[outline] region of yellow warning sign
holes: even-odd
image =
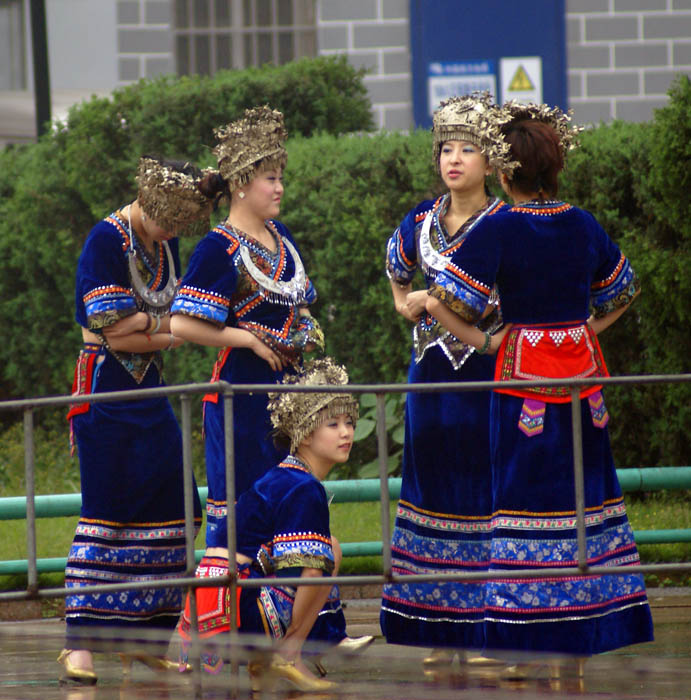
[[[519,65],[508,87],[509,91],[525,91],[534,90],[535,88],[522,64]]]

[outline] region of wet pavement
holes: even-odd
[[[691,589],[650,589],[649,594],[653,611],[656,641],[622,649],[590,659],[586,664],[584,677],[580,679],[573,668],[563,668],[560,679],[550,678],[547,665],[530,671],[537,676],[521,680],[500,680],[494,671],[462,665],[456,660],[450,671],[434,676],[424,676],[421,662],[429,649],[387,645],[379,635],[374,644],[357,657],[325,656],[323,663],[337,688],[327,694],[308,696],[276,689],[275,693],[255,693],[254,697],[373,698],[396,700],[445,700],[449,698],[518,699],[540,697],[627,698],[691,698]],[[123,677],[121,662],[116,654],[99,654],[94,657],[99,682],[94,687],[62,686],[57,682],[60,669],[56,661],[64,633],[64,622],[57,618],[0,624],[0,698],[19,700],[128,700],[251,698],[246,667],[243,663],[234,677],[228,664],[216,677],[204,673],[199,686],[199,676],[177,674],[157,674],[141,664],[135,664],[129,677]],[[377,599],[347,600],[346,613],[349,635],[379,634]]]

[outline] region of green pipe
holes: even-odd
[[[672,529],[668,530],[654,530],[638,531],[634,533],[635,540],[638,545],[645,544],[680,543],[691,542],[691,529]],[[380,556],[382,552],[382,542],[366,542],[341,543],[343,557],[368,556]],[[39,573],[46,573],[63,572],[67,562],[67,558],[37,558],[37,569]],[[27,560],[11,560],[7,561],[0,561],[0,576],[11,575],[26,575],[28,571],[28,565]],[[205,550],[195,550],[197,564],[201,559]]]
[[[691,466],[675,467],[635,468],[617,469],[617,474],[623,491],[650,491],[666,489],[691,489]],[[327,492],[332,495],[334,503],[379,501],[379,479],[354,479],[329,481],[323,482]],[[36,515],[43,518],[74,516],[79,514],[81,505],[81,494],[63,494],[41,495],[35,497]],[[26,497],[21,497],[0,498],[0,520],[21,519],[26,518]],[[401,478],[389,478],[389,494],[392,501],[400,497]],[[199,487],[199,493],[202,503],[207,499],[208,487]]]

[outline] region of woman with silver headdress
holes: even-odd
[[[261,689],[280,679],[288,681],[303,691],[322,691],[334,687],[333,683],[315,677],[302,661],[302,648],[329,594],[331,586],[286,586],[280,584],[280,577],[314,577],[336,575],[341,556],[340,549],[330,534],[327,495],[321,483],[335,464],[347,461],[353,442],[354,427],[358,416],[358,401],[347,393],[271,393],[268,407],[276,441],[290,452],[239,497],[236,507],[237,537],[237,571],[240,578],[273,577],[276,583],[260,587],[238,589],[239,631],[267,635],[276,641],[276,654],[249,662],[253,689]],[[208,672],[218,673],[223,664],[223,644],[214,643],[217,634],[229,632],[230,598],[225,588],[220,595],[217,588],[197,588],[196,593],[199,633],[203,644],[202,665]],[[287,375],[283,383],[287,385],[345,386],[348,380],[346,369],[326,358],[310,361],[296,374]],[[208,551],[197,570],[197,576],[201,578],[228,574],[228,558]],[[179,626],[186,650],[190,640],[190,608],[189,598]]]
[[[558,179],[567,149],[574,144],[577,132],[560,108],[509,103],[503,107],[502,133],[510,147],[509,157],[500,167],[502,188],[515,203],[477,225],[431,286],[426,307],[448,330],[473,347],[497,351],[496,381],[608,376],[597,335],[620,317],[639,292],[639,281],[629,262],[590,213],[557,199]],[[490,426],[493,488],[490,572],[578,566],[571,399],[569,387],[499,388],[492,393]],[[581,657],[652,639],[652,624],[642,574],[624,573],[610,576],[592,575],[542,579],[515,577],[490,580],[484,586],[484,623],[486,649],[546,652]],[[600,385],[588,385],[580,391],[588,566],[637,565],[639,559],[614,467],[606,426],[608,419]],[[493,337],[472,325],[483,312],[495,283],[500,289],[504,319],[513,327],[501,338]],[[513,677],[525,674],[525,667],[511,668]]]
[[[433,116],[434,163],[448,191],[442,197],[421,202],[407,214],[388,242],[386,264],[396,310],[414,324],[412,357],[408,378],[409,383],[450,382],[491,380],[494,364],[485,346],[475,348],[458,340],[425,311],[428,288],[473,229],[505,207],[504,202],[487,194],[485,180],[504,153],[489,93],[453,98],[441,104]],[[491,514],[491,496],[488,423],[490,395],[486,392],[411,393],[407,395],[401,493],[392,540],[392,563],[396,574],[476,572],[486,568],[489,560],[489,522]],[[477,583],[409,583],[384,585],[380,626],[389,642],[436,648],[424,661],[427,668],[452,662],[452,655],[443,648],[483,648],[484,642],[482,627],[482,586]],[[477,324],[486,332],[494,332],[502,325],[497,296],[492,294]],[[412,283],[418,268],[424,276],[425,289],[413,291]]]
[[[160,633],[175,627],[182,604],[181,589],[163,588],[83,595],[77,589],[87,585],[179,577],[186,571],[181,434],[169,402],[163,397],[142,400],[74,405],[68,414],[79,455],[82,497],[81,515],[67,562],[65,582],[74,591],[66,599],[67,640],[59,661],[63,666],[63,678],[89,684],[97,682],[91,653],[113,641],[114,627],[159,632],[150,649],[136,657],[156,670],[178,670],[178,666],[164,657],[168,639]],[[138,167],[138,198],[98,223],[88,235],[78,262],[76,285],[76,319],[81,327],[84,345],[77,363],[73,391],[76,395],[161,386],[162,351],[177,347],[184,341],[170,333],[170,312],[180,273],[176,234],[208,218],[212,203],[199,189],[202,172],[186,163],[143,157]],[[201,523],[200,506],[195,492],[195,515],[198,527]],[[131,655],[122,660],[129,665]]]

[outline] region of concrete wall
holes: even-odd
[[[116,20],[117,38],[117,64],[118,80],[121,85],[144,77],[151,78],[161,74],[175,72],[174,47],[172,31],[173,19],[173,0],[117,0],[117,16]]]
[[[409,38],[409,0],[317,0],[317,10],[318,50],[321,55],[346,54],[350,62],[357,67],[367,67],[370,71],[364,81],[372,101],[376,127],[391,129],[409,129],[412,124],[412,98]]]
[[[115,52],[115,0],[100,0],[96,3],[91,0],[51,0],[45,3],[51,90],[91,90],[101,92],[113,90],[117,83]],[[27,22],[30,15],[27,11]]]
[[[568,90],[575,121],[581,123],[595,123],[616,118],[631,121],[645,121],[652,118],[654,109],[667,103],[666,92],[673,78],[680,72],[691,76],[691,0],[567,0],[567,40]]]
[[[691,0],[567,0],[567,88],[571,105],[578,123],[595,123],[616,118],[642,122],[652,118],[654,108],[667,104],[666,92],[674,76],[680,72],[691,75]],[[412,125],[411,78],[409,43],[409,0],[318,0],[318,43],[320,55],[345,53],[353,65],[367,67],[372,71],[365,80],[373,105],[376,125],[389,129],[408,128]]]

